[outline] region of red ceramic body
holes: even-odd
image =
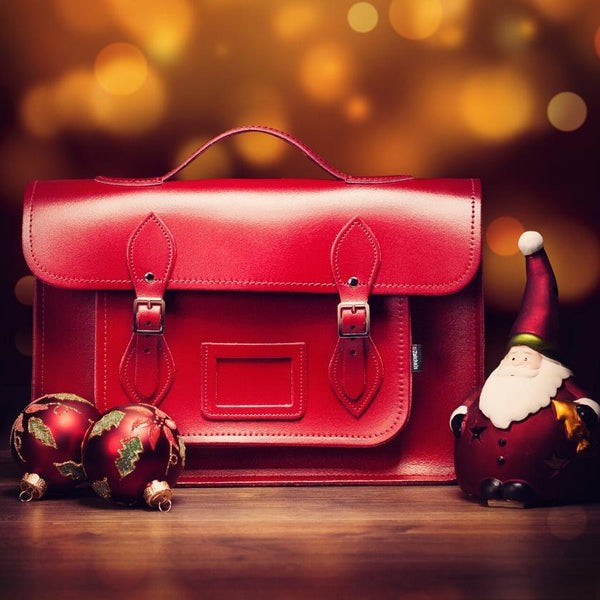
[[[81,443],[88,428],[100,414],[94,405],[88,401],[72,394],[51,394],[34,400],[18,416],[12,428],[10,441],[12,454],[16,464],[22,473],[35,473],[44,479],[50,491],[64,492],[72,489],[85,480],[81,464]]]
[[[597,491],[600,472],[600,463],[598,453],[598,425],[591,433],[593,441],[587,450],[577,453],[577,440],[568,439],[564,422],[557,419],[556,411],[552,403],[524,420],[512,423],[507,430],[498,428],[479,410],[479,396],[477,393],[468,403],[467,413],[463,421],[461,436],[455,441],[455,461],[458,484],[468,496],[479,497],[481,484],[486,479],[496,479],[503,483],[515,482],[526,483],[535,492],[536,500],[542,503],[560,503],[584,500]],[[584,396],[583,392],[573,393],[572,380],[567,380],[558,391],[555,398],[561,401],[571,402]]]
[[[130,404],[113,408],[102,415],[88,431],[83,441],[82,452],[84,470],[94,491],[103,498],[129,504],[142,501],[145,487],[154,480],[166,481],[172,488],[183,470],[185,459],[185,447],[174,422],[161,410],[149,405],[141,404]]]

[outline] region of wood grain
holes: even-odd
[[[87,494],[67,499],[48,499],[23,505],[17,499],[17,477],[6,453],[0,463],[1,540],[0,598],[120,599],[265,598],[290,599],[353,598],[464,599],[600,599],[600,504],[519,510],[487,509],[465,499],[455,486],[386,487],[176,488],[172,512],[166,514],[108,504]]]

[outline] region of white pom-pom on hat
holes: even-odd
[[[542,235],[536,231],[526,231],[519,237],[518,244],[520,250],[524,256],[528,256],[538,251],[543,248],[544,242]]]

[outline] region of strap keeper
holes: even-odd
[[[133,333],[138,334],[157,335],[164,333],[165,307],[165,301],[161,298],[138,298],[133,299]]]
[[[368,337],[370,334],[370,308],[368,302],[340,302],[337,308],[338,336],[344,338]],[[344,324],[344,316],[349,314],[351,320],[350,324]]]

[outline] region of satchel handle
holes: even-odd
[[[107,184],[118,185],[143,186],[160,185],[173,177],[208,149],[222,140],[240,134],[252,132],[264,133],[276,137],[302,152],[309,160],[336,179],[346,183],[365,184],[397,182],[413,178],[411,176],[403,175],[365,177],[349,175],[339,170],[328,163],[308,146],[296,138],[284,132],[274,128],[263,126],[246,126],[228,130],[213,138],[194,151],[188,158],[170,171],[159,177],[135,179],[98,176],[95,181]]]

